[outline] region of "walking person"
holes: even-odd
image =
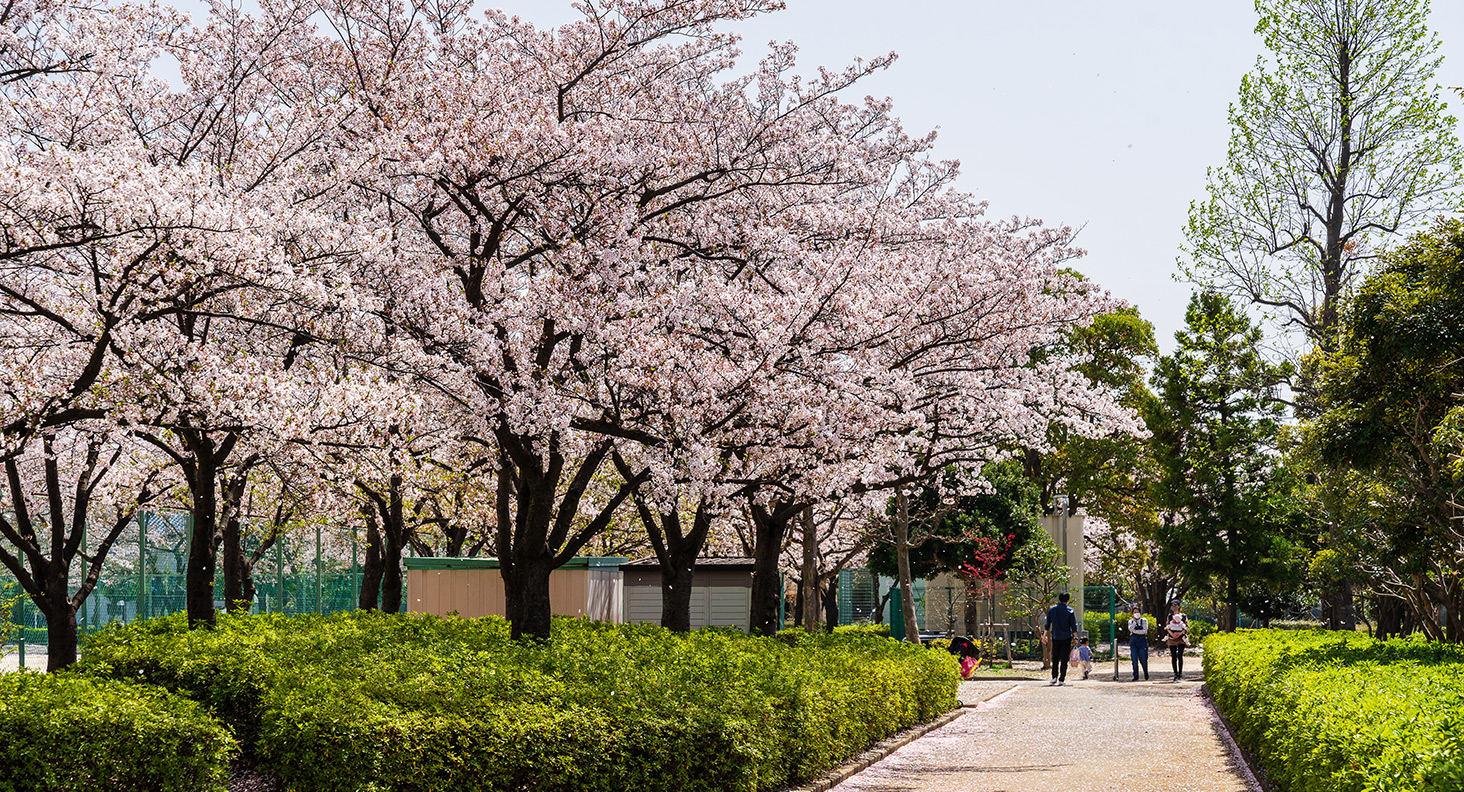
[[[1064,685],[1074,636],[1077,630],[1075,610],[1067,604],[1070,598],[1069,594],[1065,592],[1059,595],[1058,603],[1047,611],[1047,632],[1051,646],[1052,666],[1052,676],[1049,685]]]
[[[1171,603],[1171,613],[1169,619],[1164,628],[1166,644],[1169,648],[1174,680],[1179,681],[1182,677],[1183,669],[1184,651],[1187,645],[1188,624],[1186,615],[1182,613],[1180,601],[1176,600]]]
[[[1149,624],[1147,619],[1143,615],[1141,607],[1136,605],[1132,610],[1132,617],[1128,623],[1131,660],[1133,671],[1133,681],[1138,681],[1140,669],[1142,665],[1144,679],[1149,680],[1148,659],[1149,651],[1148,640]]]
[[[1092,669],[1092,653],[1087,635],[1079,639],[1079,646],[1073,651],[1074,663],[1074,669],[1082,671],[1082,679],[1088,679]]]

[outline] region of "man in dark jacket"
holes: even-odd
[[[1052,653],[1052,676],[1049,684],[1064,685],[1073,639],[1077,629],[1076,615],[1072,607],[1067,604],[1070,598],[1069,594],[1065,592],[1060,594],[1058,603],[1047,611],[1047,631]]]

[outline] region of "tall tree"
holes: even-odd
[[[1340,298],[1387,236],[1405,232],[1436,211],[1456,208],[1463,156],[1434,78],[1441,60],[1438,37],[1426,28],[1429,0],[1257,0],[1258,26],[1269,54],[1243,80],[1229,115],[1232,132],[1226,165],[1208,171],[1208,199],[1191,205],[1183,272],[1201,287],[1240,297],[1275,310],[1284,326],[1301,329],[1307,343],[1330,353],[1336,349]],[[1323,612],[1330,626],[1350,630],[1355,622],[1350,578],[1323,592]],[[1303,417],[1310,413],[1316,377],[1306,369],[1294,385]],[[1340,505],[1333,499],[1323,501],[1336,544]],[[1342,472],[1319,471],[1338,491]]]
[[[1464,498],[1464,472],[1455,460],[1460,393],[1464,391],[1464,248],[1464,222],[1444,220],[1385,257],[1382,265],[1362,282],[1345,310],[1338,351],[1327,359],[1321,415],[1305,428],[1306,446],[1330,465],[1348,470],[1348,524],[1363,576],[1381,596],[1379,614],[1387,614],[1387,600],[1404,602],[1412,626],[1432,639],[1464,640],[1464,525],[1459,504]],[[1381,631],[1393,634],[1402,625],[1388,619]]]
[[[1211,292],[1193,296],[1186,315],[1186,328],[1176,334],[1177,350],[1159,361],[1153,380],[1161,400],[1149,424],[1161,473],[1157,486],[1157,501],[1177,518],[1160,525],[1158,536],[1163,554],[1199,588],[1217,590],[1227,606],[1224,628],[1235,630],[1241,588],[1272,573],[1273,565],[1291,560],[1293,547],[1286,537],[1286,477],[1280,470],[1275,445],[1283,408],[1272,392],[1288,368],[1268,363],[1260,353],[1261,331],[1229,299]]]
[[[1183,272],[1199,285],[1278,310],[1283,323],[1302,329],[1310,342],[1329,350],[1334,349],[1340,298],[1364,262],[1376,256],[1377,241],[1410,228],[1433,212],[1457,206],[1463,156],[1434,78],[1441,60],[1438,37],[1427,29],[1428,0],[1257,0],[1258,28],[1268,52],[1242,80],[1237,101],[1230,109],[1231,137],[1226,165],[1208,171],[1208,199],[1191,205]]]

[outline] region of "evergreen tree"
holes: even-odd
[[[1176,334],[1177,351],[1159,361],[1153,380],[1159,398],[1148,419],[1160,472],[1155,498],[1167,513],[1156,533],[1164,559],[1179,570],[1192,587],[1213,592],[1226,601],[1225,629],[1235,629],[1242,589],[1277,575],[1277,568],[1290,566],[1297,553],[1291,540],[1290,477],[1281,466],[1276,447],[1283,407],[1273,390],[1288,372],[1286,366],[1268,363],[1260,352],[1261,332],[1230,300],[1213,292],[1194,295],[1187,310],[1185,329]]]

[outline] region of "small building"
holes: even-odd
[[[749,630],[754,559],[742,557],[727,558],[699,558],[694,565],[691,598],[690,628],[695,629],[711,626],[735,627],[745,631]],[[627,563],[622,566],[625,597],[625,618],[627,622],[651,622],[659,624],[662,616],[661,565],[655,557]]]
[[[506,614],[504,584],[497,558],[458,558],[410,557],[404,559],[407,572],[408,612],[441,615],[455,614],[467,618]],[[623,622],[622,564],[629,559],[621,557],[584,557],[571,559],[550,575],[550,596],[552,612],[556,615],[573,616],[614,623]]]

